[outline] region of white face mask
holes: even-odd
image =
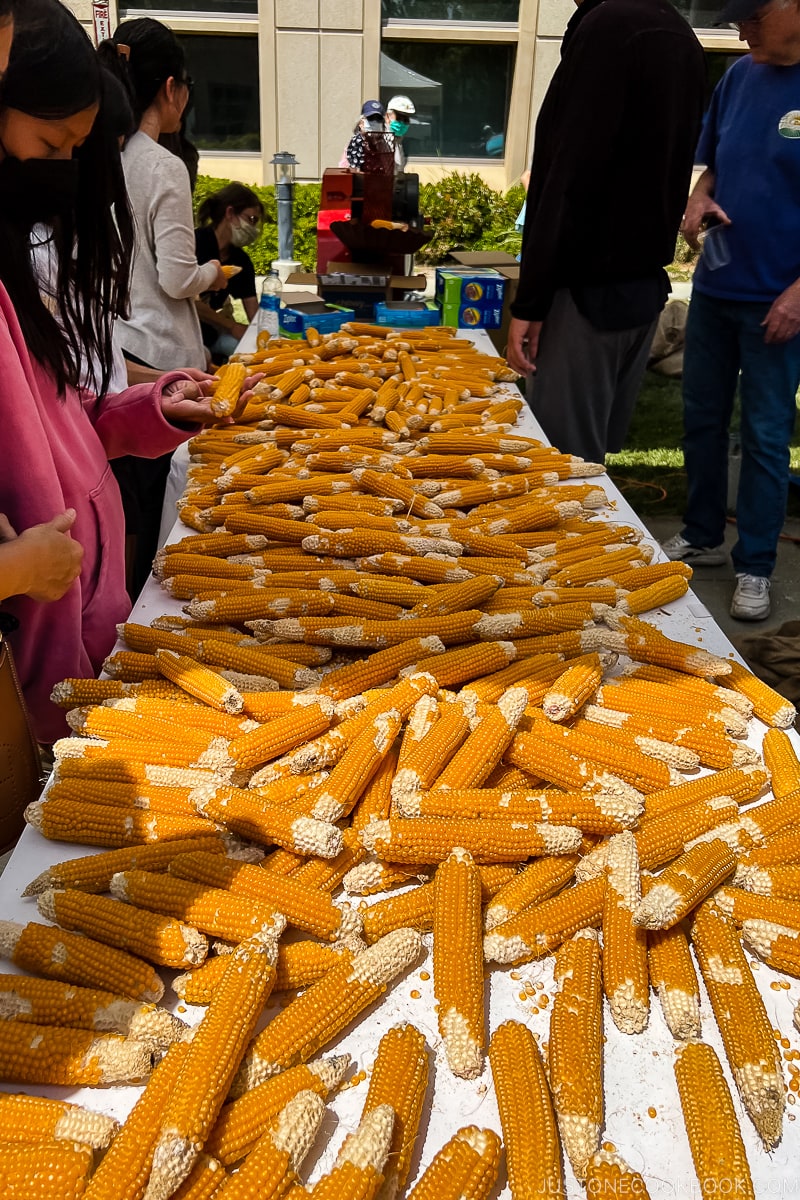
[[[260,234],[260,228],[249,223],[249,222],[239,219],[237,224],[231,224],[231,240],[233,245],[238,248],[243,248],[255,242],[258,238]]]

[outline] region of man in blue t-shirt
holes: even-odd
[[[700,565],[724,564],[729,426],[740,371],[742,463],[736,508],[738,539],[731,553],[737,579],[730,615],[741,620],[762,620],[770,614],[769,586],[785,516],[789,471],[789,446],[796,415],[796,396],[800,382],[800,9],[794,0],[730,0],[721,17],[736,23],[751,49],[724,76],[714,93],[698,147],[697,160],[706,167],[687,204],[682,230],[692,246],[706,238],[695,275],[686,333],[683,382],[685,462],[689,482],[685,528],[663,545],[669,557]]]

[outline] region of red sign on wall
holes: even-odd
[[[112,29],[108,0],[93,0],[92,9],[95,43],[98,44],[102,41],[111,37]]]

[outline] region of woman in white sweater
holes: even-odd
[[[164,371],[186,366],[204,369],[207,364],[194,298],[202,292],[226,288],[227,280],[217,259],[200,266],[196,259],[191,191],[187,169],[182,161],[158,144],[160,134],[177,132],[190,95],[191,82],[187,74],[183,49],[172,31],[156,20],[145,18],[122,23],[102,51],[127,60],[127,75],[138,129],[123,147],[122,162],[131,206],[136,220],[137,236],[132,275],[129,319],[119,322],[120,341],[129,360]]]

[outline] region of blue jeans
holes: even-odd
[[[687,320],[683,378],[684,426],[683,444],[688,482],[688,499],[683,536],[694,546],[718,546],[725,538],[729,428],[740,371],[742,461],[736,508],[738,540],[731,553],[735,572],[769,577],[774,569],[778,539],[785,520],[789,470],[789,446],[796,415],[796,395],[800,381],[800,335],[783,344],[765,344],[762,324],[770,304],[720,300],[694,290]]]

